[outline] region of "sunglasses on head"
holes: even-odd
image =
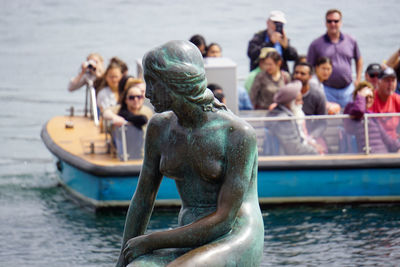
[[[326,21],[328,24],[333,23],[337,23],[335,24],[339,23],[340,20],[332,20],[328,19]]]
[[[375,78],[379,76],[379,74],[377,73],[373,73],[371,74],[368,75],[372,78]]]
[[[132,95],[128,96],[129,101],[130,100],[135,100],[133,99],[138,98],[138,100],[142,99],[144,97],[141,95]]]

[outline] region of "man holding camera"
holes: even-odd
[[[250,72],[258,66],[258,62],[260,51],[263,47],[272,47],[276,49],[283,59],[281,69],[288,71],[287,61],[290,60],[296,61],[298,57],[297,50],[293,47],[290,46],[289,42],[284,29],[284,25],[287,23],[284,13],[276,10],[271,12],[267,20],[267,29],[257,32],[249,42],[248,47],[247,53],[250,60]]]

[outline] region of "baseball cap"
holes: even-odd
[[[369,64],[366,70],[367,73],[370,74],[380,74],[382,72],[382,68],[380,64],[376,63],[371,63],[373,64]]]
[[[388,67],[380,73],[379,78],[382,79],[389,77],[392,77],[397,78],[396,74],[392,68]]]
[[[285,16],[285,15],[282,11],[276,10],[270,12],[269,19],[275,22],[280,22],[284,24],[287,22]]]
[[[260,57],[260,59],[264,59],[267,55],[268,53],[276,51],[274,52],[278,52],[277,51],[275,48],[271,47],[263,47],[260,51],[259,59]]]

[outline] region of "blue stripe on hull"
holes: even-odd
[[[400,170],[393,168],[383,168],[381,169],[341,169],[311,170],[261,170],[258,174],[258,191],[259,197],[268,202],[268,198],[282,198],[287,200],[304,197],[316,198],[333,197],[400,197]],[[138,180],[138,176],[128,177],[99,177],[82,171],[64,162],[63,161],[60,175],[63,182],[67,187],[80,194],[88,198],[101,202],[116,201],[129,201],[134,193]],[[157,200],[178,200],[180,199],[173,179],[164,178],[162,182],[157,196]]]
[[[138,176],[126,177],[117,176],[113,177],[99,177],[82,171],[64,162],[63,161],[60,173],[62,181],[68,188],[77,192],[85,197],[99,201],[129,201],[132,197],[137,186]],[[177,192],[174,180],[170,179],[163,179],[162,183],[161,183],[159,192],[157,196],[157,200],[169,200],[173,199],[178,200],[180,198]]]
[[[271,170],[259,171],[258,176],[258,191],[259,197],[340,197],[375,196],[400,196],[400,169],[386,168],[384,169],[337,169],[315,170]]]

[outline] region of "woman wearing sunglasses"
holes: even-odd
[[[353,93],[353,102],[348,103],[343,112],[350,115],[352,119],[344,119],[344,126],[347,132],[356,136],[358,152],[364,153],[365,141],[364,123],[363,118],[365,113],[369,113],[368,110],[373,104],[374,100],[373,86],[370,82],[363,81],[358,84]],[[369,145],[370,149],[369,153],[377,153],[400,152],[400,142],[390,137],[379,122],[379,118],[368,118],[368,129]]]
[[[153,114],[152,110],[148,107],[144,105],[144,97],[145,87],[144,82],[134,78],[129,78],[125,86],[126,89],[123,92],[120,99],[120,107],[110,108],[104,111],[103,115],[106,120],[111,120],[114,126],[120,126],[127,123],[131,124],[136,127],[140,129],[144,126]]]

